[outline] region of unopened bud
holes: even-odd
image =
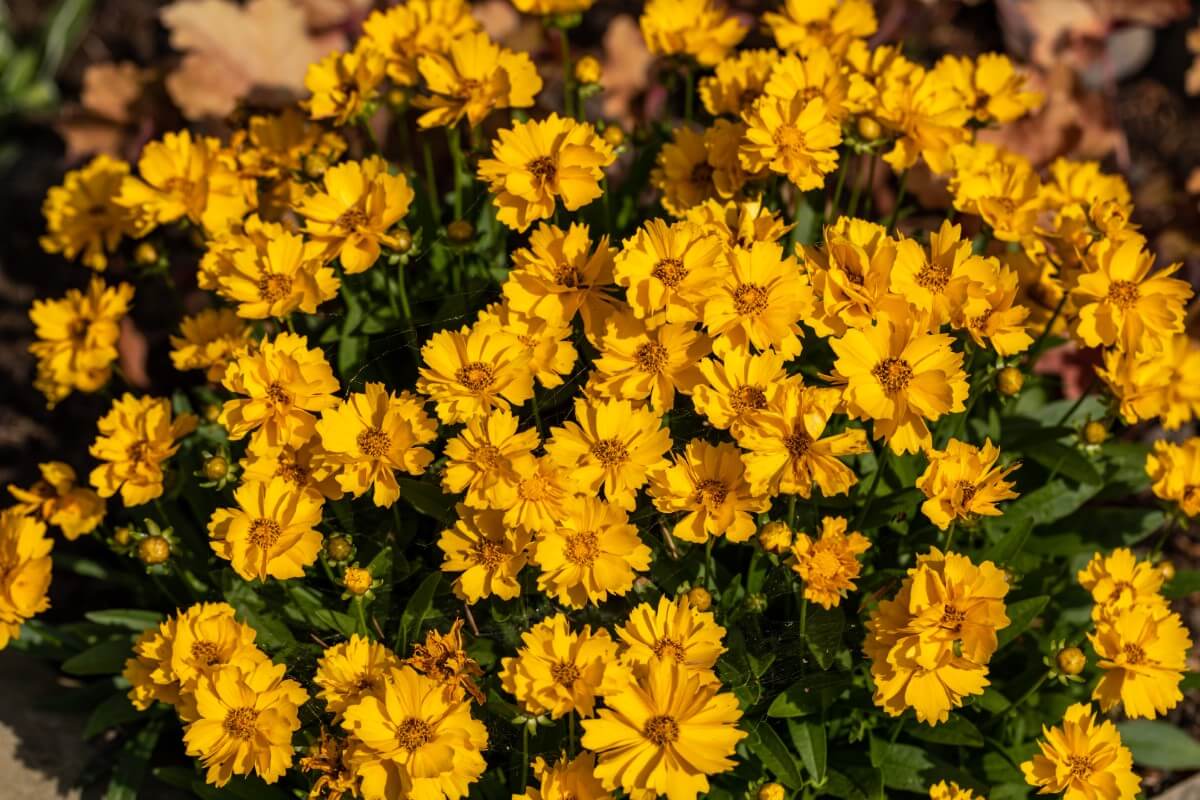
[[[780,554],[787,552],[792,546],[793,533],[783,521],[773,521],[768,523],[760,530],[758,538],[761,546],[769,552]]]
[[[688,591],[687,596],[692,607],[701,612],[708,611],[712,605],[712,597],[709,591],[702,587],[694,587]]]
[[[1087,660],[1085,655],[1079,647],[1066,647],[1058,651],[1055,659],[1058,670],[1064,674],[1072,676],[1080,674],[1086,666]]]
[[[164,536],[155,535],[146,537],[139,542],[137,549],[137,554],[140,561],[149,566],[165,563],[170,557],[171,553],[170,544]]]
[[[347,537],[340,535],[336,535],[329,538],[326,543],[326,554],[331,561],[338,562],[344,561],[352,555],[353,550],[353,546],[351,542]]]
[[[1023,387],[1024,381],[1024,375],[1017,367],[1004,367],[998,374],[997,379],[997,387],[1000,393],[1008,398],[1017,395]]]
[[[228,462],[224,457],[218,456],[207,458],[203,465],[203,472],[206,478],[211,481],[216,481],[225,477],[228,473]]]
[[[1083,440],[1086,444],[1093,445],[1098,445],[1103,443],[1108,437],[1108,429],[1106,425],[1099,421],[1090,421],[1084,427],[1081,434]]]
[[[369,571],[365,569],[357,567],[350,567],[345,570],[343,580],[343,584],[348,592],[354,595],[359,596],[364,595],[371,588],[373,581],[372,577]]]
[[[868,141],[873,141],[879,139],[883,133],[881,125],[874,119],[867,116],[863,116],[858,119],[857,126],[858,133],[861,138]]]
[[[602,67],[598,59],[589,55],[581,58],[576,63],[574,69],[574,76],[577,81],[582,84],[595,84],[599,82],[602,74]]]
[[[450,241],[459,244],[464,244],[470,242],[473,238],[475,233],[474,226],[468,220],[454,220],[447,225],[447,236]]]

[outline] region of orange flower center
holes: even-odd
[[[1140,297],[1139,285],[1130,281],[1118,280],[1111,283],[1109,289],[1108,296],[1108,300],[1119,308],[1124,309],[1128,309],[1135,305]]]
[[[474,462],[479,469],[484,470],[490,470],[495,468],[499,464],[501,457],[501,453],[499,449],[493,445],[489,444],[484,444],[475,450],[473,457]]]
[[[714,507],[722,505],[728,497],[728,490],[723,481],[712,479],[704,479],[697,483],[696,488],[697,499],[706,505]]]
[[[366,225],[368,221],[368,217],[364,211],[356,207],[345,210],[336,220],[334,226],[348,232],[352,232]]]
[[[713,170],[711,166],[706,162],[701,162],[694,165],[689,176],[689,181],[694,184],[704,187],[708,186],[712,180]]]
[[[506,557],[504,546],[500,543],[487,539],[481,539],[474,544],[472,554],[477,563],[489,569],[497,567]]]
[[[666,347],[657,342],[647,342],[638,346],[634,354],[634,358],[640,370],[647,373],[656,375],[662,372],[668,361],[668,352]]]
[[[689,273],[681,259],[671,257],[667,257],[658,261],[650,274],[668,287],[673,288],[682,282]]]
[[[768,293],[764,288],[756,284],[741,284],[734,290],[733,301],[736,310],[740,315],[747,316],[759,314],[768,307]]]
[[[266,398],[271,402],[280,405],[288,404],[290,400],[289,396],[280,383],[275,381],[267,385],[266,394]]]
[[[807,148],[806,139],[804,133],[792,124],[783,124],[774,132],[773,137],[774,144],[782,151],[784,156],[793,159],[798,158],[806,154]]]
[[[1094,765],[1090,756],[1072,754],[1067,757],[1066,761],[1072,778],[1081,779],[1085,779],[1089,777],[1094,770]]]
[[[256,731],[255,724],[258,712],[248,706],[229,710],[223,722],[223,727],[226,733],[235,738],[243,740],[248,740],[254,737]]]
[[[971,503],[977,491],[977,486],[972,482],[964,480],[960,480],[955,485],[961,494],[961,503],[965,506]]]
[[[455,375],[456,381],[464,387],[473,392],[481,392],[487,388],[495,381],[495,371],[493,367],[482,362],[471,362],[459,368]]]
[[[541,502],[547,495],[547,488],[546,483],[539,475],[534,477],[523,479],[518,483],[518,494],[521,499],[530,502]]]
[[[940,627],[956,633],[960,631],[962,626],[966,619],[966,612],[959,609],[952,605],[946,605],[940,623]]]
[[[679,725],[673,717],[665,715],[659,715],[649,719],[645,725],[644,734],[646,738],[656,745],[661,747],[677,741],[679,737]]]
[[[527,168],[542,185],[555,181],[557,172],[557,168],[554,160],[547,156],[539,156],[528,163]]]
[[[149,443],[143,440],[140,440],[130,445],[127,449],[127,459],[135,464],[141,464],[149,461],[150,449]]]
[[[584,284],[584,277],[581,271],[573,265],[561,264],[555,267],[553,274],[555,284],[562,287],[574,289]]]
[[[248,537],[249,543],[264,550],[270,549],[280,537],[282,532],[279,524],[272,520],[264,518],[257,518],[251,522]]]
[[[627,447],[616,438],[599,440],[593,444],[591,451],[593,456],[606,468],[613,468],[621,465],[629,459],[629,453]]]
[[[950,280],[950,269],[944,265],[926,263],[915,277],[916,284],[935,293],[943,292]]]
[[[597,534],[591,531],[583,531],[567,537],[564,549],[564,558],[569,562],[581,567],[590,567],[596,560],[600,553]]]
[[[1144,663],[1146,659],[1144,649],[1136,643],[1127,643],[1122,647],[1122,652],[1127,663],[1131,665],[1138,665]]]
[[[306,467],[294,461],[288,461],[281,458],[278,463],[275,475],[296,486],[306,485],[310,477],[310,470]]]
[[[552,677],[557,684],[570,687],[581,675],[580,670],[573,664],[565,661],[561,661],[551,666],[550,671]]]
[[[357,435],[356,442],[361,453],[370,458],[381,458],[389,452],[391,445],[390,437],[380,429],[375,428],[364,430]]]
[[[410,717],[405,719],[397,729],[396,734],[396,739],[401,749],[413,751],[430,742],[433,738],[433,731],[430,725],[423,720],[414,717]]]
[[[786,449],[790,456],[794,459],[800,459],[806,456],[812,444],[813,440],[806,432],[798,428],[783,437],[783,442]]]
[[[259,279],[258,288],[260,299],[269,303],[274,303],[290,295],[293,283],[291,277],[274,273],[266,273]]]
[[[888,393],[895,393],[903,391],[908,385],[913,376],[912,368],[906,360],[898,358],[890,357],[879,362],[872,370],[873,375]]]
[[[767,401],[763,389],[753,385],[743,385],[733,390],[730,395],[730,404],[734,411],[739,414],[749,410],[760,410],[766,407]]]
[[[685,656],[685,651],[682,643],[670,637],[665,636],[658,639],[651,648],[655,656],[661,658],[670,658],[679,663],[683,663]]]
[[[190,653],[194,661],[205,666],[212,666],[220,662],[219,648],[215,643],[204,640],[195,640],[190,647]]]

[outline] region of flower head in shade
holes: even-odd
[[[0,510],[0,563],[4,568],[0,573],[0,650],[19,637],[22,624],[37,614],[49,608],[50,602],[47,594],[51,581],[52,563],[50,553],[53,547],[53,540],[47,537],[45,523],[23,514],[17,509]]]
[[[106,270],[109,257],[126,237],[137,237],[144,233],[146,225],[140,210],[121,205],[116,202],[124,180],[129,173],[129,164],[101,153],[80,169],[67,172],[61,185],[52,187],[47,192],[42,208],[46,223],[46,233],[38,241],[47,253],[60,253],[69,260],[77,260],[97,272]]]
[[[113,402],[110,411],[97,422],[98,434],[88,452],[102,463],[89,474],[89,482],[105,499],[120,492],[123,504],[128,507],[146,503],[162,495],[165,464],[178,450],[180,439],[195,430],[198,420],[193,414],[173,415],[169,398],[139,397],[126,393]]]
[[[1194,517],[1200,515],[1200,437],[1191,437],[1180,444],[1159,440],[1154,442],[1153,449],[1146,457],[1146,471],[1152,482],[1152,490],[1157,498],[1176,504],[1185,516]]]
[[[23,514],[31,515],[59,528],[68,540],[73,540],[94,530],[105,517],[105,502],[94,490],[76,484],[76,474],[70,466],[62,462],[46,462],[38,465],[42,478],[26,489],[10,484],[7,489],[16,502],[14,508]]]
[[[180,320],[179,336],[171,335],[171,360],[174,368],[181,371],[203,369],[208,382],[219,383],[222,379],[227,367],[242,351],[253,344],[251,325],[241,318],[232,308],[209,308]]]

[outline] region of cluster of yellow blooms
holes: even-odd
[[[200,371],[222,401],[207,421],[241,451],[239,482],[207,519],[210,550],[246,582],[301,581],[328,548],[326,506],[369,495],[373,507],[393,508],[420,476],[433,475],[457,506],[435,545],[465,614],[482,601],[521,598],[533,582],[554,611],[521,632],[519,649],[502,659],[497,682],[530,719],[569,719],[570,749],[532,764],[539,785],[514,798],[696,798],[736,765],[744,706],[715,672],[726,632],[710,611],[715,541],[757,545],[801,587],[800,599],[833,610],[854,590],[873,542],[846,497],[858,483],[855,466],[876,463],[867,503],[888,460],[916,456],[927,465],[906,479],[946,543],[906,557],[907,573],[873,595],[864,645],[878,708],[936,726],[986,688],[1015,577],[1001,565],[950,549],[955,531],[1001,515],[1018,464],[953,419],[1011,376],[1055,334],[1103,351],[1100,374],[1127,424],[1154,419],[1172,430],[1200,416],[1200,346],[1183,332],[1190,286],[1160,269],[1132,222],[1129,188],[1094,164],[1059,159],[1043,174],[1024,158],[974,138],[976,129],[1017,119],[1042,103],[1006,56],[948,57],[923,67],[892,46],[868,46],[878,24],[869,0],[790,0],[761,18],[778,48],[736,50],[751,27],[714,0],[650,0],[639,23],[650,51],[686,69],[691,120],[693,69],[705,68],[695,92],[711,124],[676,126],[647,169],[665,214],[636,220],[623,240],[569,215],[608,195],[606,170],[625,152],[620,129],[573,113],[571,73],[564,115],[515,112],[487,147],[476,136],[493,111],[533,108],[544,82],[530,56],[491,42],[465,0],[410,0],[368,16],[355,46],[311,66],[303,108],[252,118],[226,142],[181,131],[147,143],[135,167],[102,155],[49,191],[43,247],[103,273],[124,243],[181,222],[205,245],[195,279],[219,304],[184,318],[170,344],[175,368]],[[501,236],[520,237],[494,301],[465,324],[433,332],[421,345],[413,390],[336,375],[320,343],[294,322],[345,295],[351,276],[400,266],[384,281],[405,334],[415,334],[404,286],[419,184],[376,153],[353,158],[356,126],[384,107],[450,134],[457,218],[464,184],[486,188]],[[319,774],[311,797],[464,798],[487,769],[488,729],[471,712],[486,701],[459,622],[401,656],[364,634],[325,648],[312,680],[329,722],[300,765]],[[311,694],[255,644],[256,632],[225,603],[198,603],[144,633],[124,671],[134,705],[172,704],[184,726],[184,743],[216,786],[251,772],[272,783],[293,767],[293,738]],[[169,399],[123,393],[99,421],[90,487],[58,461],[0,517],[0,648],[49,603],[51,523],[72,540],[100,526],[110,496],[129,509],[163,497],[170,462],[201,421]],[[1162,571],[1123,550],[1097,555],[1078,576],[1095,600],[1091,641],[1103,673],[1092,698],[1131,717],[1157,717],[1176,705],[1190,638],[1159,592]],[[134,287],[93,276],[87,290],[34,304],[36,385],[50,404],[109,385]],[[1031,785],[1072,798],[1133,798],[1139,783],[1115,727],[1083,704],[1072,706],[1022,770]],[[946,185],[954,211],[928,236],[910,236],[858,214],[864,166],[881,161],[902,177],[919,162]],[[657,512],[667,550],[681,542],[706,545],[705,586],[634,605],[609,630],[594,608],[650,587],[656,546],[642,521]],[[1200,437],[1180,445],[1157,442],[1145,465],[1156,495],[1188,518],[1200,514]],[[813,243],[800,239],[786,207],[814,204],[832,178],[838,187]],[[592,0],[518,0],[563,35]],[[573,394],[570,412],[543,426],[540,389]],[[378,577],[356,566],[340,582],[359,603]],[[795,498],[811,501],[820,531],[796,530]],[[478,155],[474,185],[458,129],[469,130]],[[973,791],[942,781],[931,798],[974,798]],[[973,241],[953,214],[982,219],[985,232]],[[840,203],[848,171],[858,180],[847,205]],[[694,408],[697,425],[674,427],[670,424]]]

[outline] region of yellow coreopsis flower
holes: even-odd
[[[841,123],[850,111],[846,105],[849,92],[849,82],[842,65],[829,50],[822,48],[813,50],[802,57],[792,54],[780,58],[773,66],[764,88],[764,94],[783,100],[799,96],[806,102],[821,97],[825,106],[825,114],[834,122]]]
[[[1096,553],[1076,577],[1082,587],[1092,595],[1093,603],[1092,617],[1095,622],[1111,621],[1134,609],[1148,609],[1161,616],[1168,612],[1167,602],[1160,593],[1164,578],[1161,571],[1149,561],[1139,561],[1129,548],[1117,548],[1108,555]]]
[[[528,368],[529,356],[518,338],[492,325],[483,324],[457,331],[443,330],[436,333],[422,346],[421,354],[423,362],[416,385],[417,391],[430,397],[435,403],[438,417],[445,423],[463,422],[476,416],[485,415],[494,409],[506,409],[523,404],[533,396],[533,376]]]
[[[580,122],[553,114],[543,120],[518,123],[510,128],[500,130],[492,145],[493,158],[480,160],[478,176],[488,183],[500,222],[522,232],[538,220],[551,218],[560,198],[567,211],[574,211],[602,196],[600,182],[604,176],[603,169],[616,160],[612,149],[588,122]]]
[[[771,497],[782,493],[811,497],[814,485],[827,497],[846,493],[857,481],[856,474],[839,459],[845,456],[868,452],[869,448],[865,430],[853,428],[825,436],[829,421],[840,402],[840,393],[835,389],[802,386],[798,381],[781,388],[773,401],[762,410],[749,413],[733,434],[744,451],[741,457],[754,493]]]
[[[401,667],[401,660],[384,645],[354,633],[346,642],[327,648],[317,662],[313,681],[320,689],[317,696],[324,701],[326,710],[339,720],[346,710],[368,696],[381,697],[386,679],[392,670]]]
[[[655,606],[643,602],[631,611],[625,624],[617,627],[616,633],[624,645],[622,660],[637,667],[642,667],[661,661],[676,663],[690,672],[702,674],[704,682],[717,683],[713,670],[717,660],[725,650],[722,643],[726,630],[716,623],[713,613],[699,611],[689,602],[688,595],[684,594],[673,600],[661,596]]]
[[[1192,437],[1179,444],[1157,439],[1153,444],[1153,450],[1147,454],[1145,469],[1152,482],[1152,490],[1158,498],[1174,504],[1188,517],[1200,516],[1200,437]]]
[[[734,433],[756,412],[766,409],[784,387],[799,379],[788,376],[784,368],[784,357],[773,349],[759,354],[751,354],[747,348],[731,348],[723,341],[718,341],[714,347],[718,358],[705,358],[697,365],[705,381],[693,389],[693,401],[697,411],[704,415],[713,426],[722,430],[733,429]]]
[[[718,693],[719,684],[706,682],[703,677],[668,659],[651,665],[644,676],[605,696],[605,705],[597,719],[583,720],[582,746],[598,754],[596,775],[609,790],[621,788],[635,796],[666,795],[669,800],[694,800],[709,789],[708,776],[734,769],[735,763],[732,759],[737,743],[747,735],[735,725],[742,716],[735,696],[729,693]]]
[[[739,155],[743,167],[750,172],[767,170],[786,176],[799,190],[806,191],[823,186],[827,175],[837,168],[839,156],[836,149],[842,140],[840,127],[829,119],[828,108],[821,96],[809,100],[801,93],[786,99],[763,95],[742,116],[748,128],[741,145]]]
[[[88,450],[91,455],[103,463],[90,472],[89,481],[105,499],[119,492],[126,507],[143,504],[161,496],[163,490],[164,464],[178,449],[178,440],[195,430],[198,421],[194,415],[185,413],[172,417],[171,402],[167,398],[139,397],[126,393],[114,401],[109,412],[97,422],[98,436]]]
[[[967,57],[959,60],[969,72],[974,96],[975,117],[981,122],[995,121],[1001,123],[1011,122],[1040,107],[1045,101],[1044,94],[1026,89],[1026,76],[1018,72],[1011,60],[1005,55],[997,53],[982,53],[973,63]]]
[[[990,346],[999,356],[1010,356],[1025,351],[1034,343],[1029,333],[1027,321],[1031,309],[1015,302],[1019,289],[1019,277],[1016,272],[1006,267],[994,263],[993,280],[981,297],[987,308],[975,316],[966,317],[963,309],[952,322],[956,327],[965,329],[979,347]]]
[[[206,782],[219,787],[225,785],[233,775],[257,774],[267,784],[275,783],[290,767],[293,759],[292,736],[301,727],[298,708],[308,700],[308,694],[300,684],[284,677],[287,666],[264,661],[251,668],[228,667],[200,679],[195,690],[197,718],[186,726],[183,739],[189,756],[198,757],[206,770]]]
[[[957,439],[950,439],[943,450],[927,449],[929,464],[915,484],[927,498],[922,507],[922,512],[940,529],[944,530],[957,520],[970,520],[978,516],[999,516],[1002,512],[995,506],[998,502],[1019,496],[1012,488],[1013,483],[1004,479],[1019,467],[1019,463],[1004,467],[996,466],[1001,452],[987,439],[981,449]]]
[[[912,239],[903,239],[896,245],[896,257],[890,273],[890,290],[903,299],[926,321],[929,331],[935,331],[957,316],[972,317],[985,311],[987,306],[982,298],[993,279],[994,269],[990,261],[972,253],[971,242],[961,237],[961,226],[945,221],[937,232],[931,233],[928,250]]]
[[[878,82],[878,95],[874,109],[875,117],[898,137],[893,149],[882,157],[895,171],[902,172],[913,166],[919,158],[924,159],[935,173],[944,173],[950,169],[950,152],[954,146],[968,142],[972,133],[968,124],[973,115],[973,110],[951,76],[944,70],[927,70],[898,56],[883,70]]]
[[[791,547],[791,568],[804,581],[804,597],[828,609],[840,604],[847,591],[854,591],[857,587],[854,581],[858,578],[861,568],[859,556],[871,547],[871,543],[858,531],[847,533],[848,521],[843,517],[825,516],[822,521],[820,538],[814,539],[803,533],[797,533]]]
[[[404,174],[390,174],[386,161],[376,155],[363,160],[345,162],[326,170],[322,176],[322,188],[310,191],[297,205],[295,210],[305,221],[305,232],[315,241],[325,246],[325,259],[338,258],[346,274],[360,273],[372,266],[380,256],[381,246],[393,247],[396,240],[387,232],[408,213],[414,194]]]
[[[471,4],[466,0],[406,0],[385,10],[373,11],[363,23],[363,46],[380,54],[385,60],[387,76],[399,86],[416,86],[421,77],[418,67],[421,56],[433,53],[445,53],[452,41],[480,29],[480,24],[471,13]]]
[[[669,224],[661,219],[652,219],[646,223],[630,238],[625,241],[615,260],[614,273],[616,282],[627,289],[627,299],[636,316],[656,321],[689,322],[700,318],[700,303],[706,298],[711,282],[718,277],[717,265],[721,252],[721,242],[698,225],[684,221]]]
[[[768,12],[763,15],[763,21],[770,28],[779,47],[808,52],[824,47],[835,53],[844,53],[852,41],[866,39],[875,33],[878,25],[874,9],[870,0],[786,0],[779,12]]]
[[[484,704],[486,699],[474,680],[484,674],[480,665],[466,653],[464,639],[462,635],[463,619],[456,619],[447,632],[443,633],[434,629],[427,631],[425,641],[413,644],[411,657],[405,659],[403,663],[430,677],[458,698],[468,693],[479,704]]]
[[[1099,622],[1095,633],[1088,633],[1099,660],[1098,665],[1104,671],[1092,695],[1105,713],[1121,702],[1126,716],[1132,718],[1151,718],[1164,715],[1184,698],[1178,686],[1188,668],[1187,661],[1192,642],[1178,614],[1173,612],[1165,613],[1152,607],[1140,606],[1122,612],[1112,619]]]
[[[773,210],[763,204],[761,198],[745,200],[732,200],[722,203],[715,200],[709,200],[688,210],[686,219],[722,239],[728,246],[748,248],[755,242],[777,242],[792,229],[793,225],[784,223],[779,212]]]
[[[555,526],[563,514],[563,502],[575,493],[569,486],[571,479],[568,471],[548,456],[537,457],[529,456],[514,461],[513,471],[517,479],[515,497],[509,507],[505,509],[504,521],[506,525],[537,531]]]
[[[513,5],[520,11],[528,14],[551,15],[570,15],[584,12],[592,6],[594,0],[513,0]]]
[[[314,436],[298,447],[287,445],[277,448],[247,449],[247,456],[239,462],[243,470],[243,480],[267,483],[276,477],[282,478],[297,490],[311,490],[330,500],[339,500],[345,494],[335,478],[341,467],[332,456],[323,449],[319,437]]]
[[[228,367],[222,381],[224,388],[245,398],[228,400],[223,405],[219,420],[234,441],[253,433],[251,447],[259,451],[287,446],[298,447],[312,437],[315,431],[317,413],[334,406],[338,402],[333,393],[340,387],[321,349],[308,349],[307,337],[282,332],[273,340],[262,342],[257,350],[243,352]]]
[[[762,94],[772,67],[779,59],[779,52],[762,48],[734,52],[716,64],[714,74],[700,79],[698,87],[699,95],[707,111],[714,116],[725,114],[739,116]]]
[[[1139,793],[1140,779],[1133,770],[1132,755],[1123,744],[1116,726],[1107,720],[1098,723],[1091,704],[1076,703],[1067,709],[1061,727],[1043,727],[1043,739],[1038,742],[1041,752],[1020,765],[1028,784],[1037,788],[1039,794],[1062,794],[1065,800],[1133,800]]]
[[[542,80],[528,54],[509,50],[494,43],[484,32],[472,33],[456,38],[445,53],[432,52],[421,56],[417,66],[431,95],[420,95],[413,100],[416,107],[431,109],[418,117],[418,125],[423,128],[453,126],[465,117],[470,127],[478,126],[494,110],[506,108],[525,108],[533,105],[535,96],[542,90]]]
[[[752,347],[760,352],[771,348],[790,358],[800,354],[802,331],[798,322],[813,312],[813,293],[793,257],[785,256],[781,245],[773,242],[754,242],[751,246],[726,249],[723,261],[726,266],[716,287],[711,287],[703,306],[703,322],[710,334],[725,340],[734,347]]]
[[[963,356],[951,349],[952,337],[944,334],[925,334],[915,330],[911,319],[895,319],[883,314],[874,327],[862,330],[853,329],[829,343],[835,354],[834,375],[845,383],[843,397],[848,414],[854,419],[873,419],[875,439],[884,439],[895,453],[915,452],[930,446],[931,436],[925,421],[964,410],[968,386],[962,367]]]
[[[562,386],[565,377],[573,373],[579,353],[572,341],[574,335],[570,324],[553,319],[549,320],[515,311],[506,303],[495,303],[480,312],[476,327],[484,328],[491,327],[515,336],[519,341],[529,361],[529,366],[539,384],[548,388]]]
[[[237,316],[248,319],[283,318],[298,310],[307,314],[315,313],[318,306],[337,295],[340,284],[332,269],[324,265],[321,245],[288,232],[281,225],[263,222],[260,229],[267,239],[259,246],[241,247],[232,251],[228,269],[218,277],[217,293],[237,305]]]
[[[1111,348],[1103,353],[1103,368],[1097,368],[1097,374],[1103,379],[1118,402],[1121,416],[1126,423],[1132,425],[1140,421],[1159,418],[1166,430],[1174,430],[1200,416],[1200,343],[1185,334],[1178,334],[1167,339],[1161,351],[1145,350],[1133,353]]]
[[[189,130],[165,133],[161,140],[151,141],[144,148],[138,163],[138,177],[126,176],[116,202],[120,205],[148,216],[157,225],[164,225],[184,218],[213,234],[226,230],[239,221],[251,208],[250,198],[254,196],[253,182],[238,175],[234,156],[224,151],[217,139],[209,137],[193,138]]]
[[[37,614],[49,608],[50,604],[47,594],[52,578],[52,560],[50,554],[54,541],[46,536],[46,523],[24,514],[18,509],[0,510],[0,650],[19,637],[22,624]]]
[[[851,217],[840,217],[834,224],[825,226],[823,239],[825,247],[803,246],[805,268],[810,279],[815,300],[814,312],[804,320],[821,336],[842,335],[849,328],[869,328],[880,311],[904,301],[889,294],[892,270],[897,256],[896,244],[882,225]]]
[[[606,791],[595,773],[595,755],[585,750],[570,761],[564,754],[552,766],[539,756],[532,764],[533,772],[539,783],[539,788],[528,787],[523,794],[513,796],[514,800],[613,800],[613,795]]]
[[[398,800],[405,797],[458,800],[467,796],[470,785],[480,778],[487,766],[481,753],[488,745],[487,728],[470,716],[470,700],[453,697],[439,682],[419,674],[409,667],[390,670],[383,684],[381,697],[369,696],[347,710],[342,721],[353,745],[351,763],[362,781],[360,791],[364,800]]]
[[[687,512],[672,528],[673,536],[686,541],[704,543],[711,537],[724,536],[734,542],[747,541],[756,531],[755,514],[768,510],[770,503],[769,498],[753,492],[745,476],[738,448],[728,443],[710,444],[700,439],[695,439],[688,443],[684,454],[674,456],[673,463],[652,475],[649,493],[661,513]]]
[[[289,107],[276,114],[251,116],[246,126],[246,138],[243,148],[238,155],[238,161],[243,171],[256,176],[273,180],[282,180],[297,172],[320,174],[323,170],[319,165],[334,163],[345,151],[348,145],[343,137],[308,119],[297,108]]]
[[[563,516],[552,525],[537,532],[531,558],[541,569],[538,579],[538,588],[567,607],[580,609],[589,603],[598,604],[610,596],[624,596],[632,586],[636,573],[649,569],[652,553],[640,538],[637,528],[629,523],[627,512],[614,503],[602,501],[593,496],[580,496],[567,499],[563,505]]]
[[[442,473],[442,486],[450,493],[465,493],[464,504],[474,508],[508,509],[516,503],[520,479],[516,470],[517,461],[529,458],[541,442],[536,429],[520,431],[518,419],[508,409],[496,409],[486,416],[477,416],[468,420],[464,429],[446,443],[445,456],[447,460]]]
[[[105,516],[105,502],[94,490],[76,484],[76,473],[67,463],[54,461],[38,464],[42,478],[26,490],[11,484],[6,488],[17,502],[14,508],[24,514],[36,516],[45,522],[57,526],[68,540],[73,540],[94,530]]]
[[[606,629],[600,628],[594,634],[587,624],[579,631],[572,631],[568,619],[561,612],[539,622],[521,636],[523,645],[514,657],[502,658],[500,677],[502,688],[514,697],[530,715],[549,714],[554,720],[572,712],[586,718],[593,715],[595,702],[608,664],[616,661],[618,648]]]
[[[578,397],[574,403],[575,419],[552,429],[550,440],[544,445],[547,454],[570,473],[575,487],[581,493],[595,493],[603,487],[605,498],[627,510],[635,508],[637,491],[645,484],[651,471],[667,463],[664,455],[671,447],[670,432],[662,427],[660,417],[645,408],[636,408],[627,400],[589,401]]]
[[[425,413],[422,398],[406,391],[399,394],[389,393],[382,383],[366,383],[364,392],[353,393],[333,407],[325,409],[315,429],[330,460],[341,467],[336,479],[342,489],[358,497],[373,489],[372,499],[376,506],[389,507],[401,496],[395,473],[401,470],[410,475],[421,475],[433,460],[433,453],[423,446],[437,438],[437,424]]]
[[[303,577],[304,569],[316,562],[324,537],[314,528],[321,523],[323,499],[318,493],[297,489],[282,478],[275,478],[266,483],[252,481],[241,484],[233,493],[238,508],[220,508],[213,512],[208,525],[212,548],[219,557],[230,562],[234,570],[244,579],[266,581],[269,576],[280,580]]]
[[[1177,263],[1149,275],[1154,263],[1154,254],[1146,249],[1146,241],[1137,235],[1118,241],[1103,239],[1086,253],[1086,271],[1080,275],[1070,297],[1077,310],[1075,333],[1088,347],[1116,346],[1132,354],[1140,350],[1162,351],[1166,340],[1183,331],[1184,305],[1194,294],[1185,281],[1170,277],[1182,266]]]
[[[210,308],[193,315],[186,316],[180,321],[179,335],[169,337],[172,348],[170,356],[173,366],[180,371],[203,369],[209,382],[220,382],[229,364],[244,350],[253,344],[253,329],[234,310],[226,308]]]
[[[373,48],[360,46],[348,51],[331,53],[317,63],[309,64],[303,83],[312,96],[301,102],[313,120],[330,119],[336,126],[344,126],[367,111],[371,103],[376,102],[385,74],[385,58]]]
[[[693,57],[700,65],[710,66],[719,62],[745,37],[749,29],[737,18],[728,14],[728,9],[718,0],[650,0],[645,6],[639,21],[642,34],[651,53],[666,56],[680,55]]]
[[[85,266],[97,271],[104,271],[108,264],[108,256],[116,251],[123,238],[145,235],[146,222],[140,209],[120,205],[116,201],[129,170],[129,164],[101,153],[80,169],[67,172],[61,185],[50,187],[41,208],[46,224],[46,232],[38,242],[47,253],[60,253],[69,260],[79,259]]]
[[[929,794],[930,800],[987,800],[981,796],[977,797],[971,789],[962,788],[955,782],[948,782],[943,780],[929,788]]]
[[[496,510],[474,510],[460,503],[457,508],[458,519],[454,526],[442,531],[437,545],[444,555],[441,571],[451,573],[460,573],[454,582],[455,595],[471,604],[487,597],[496,596],[502,599],[511,599],[520,595],[521,589],[517,576],[526,563],[530,534],[522,528],[512,527],[504,523],[504,512]]]
[[[654,327],[630,313],[617,313],[608,318],[599,346],[600,353],[593,363],[594,369],[587,388],[601,397],[635,401],[647,401],[655,413],[663,413],[674,408],[676,391],[689,394],[702,379],[696,363],[710,352],[711,340],[688,324],[668,323]]]
[[[995,238],[1007,242],[1026,242],[1034,237],[1039,220],[1045,209],[1040,179],[1027,158],[987,143],[955,147],[951,154],[954,168],[950,176],[949,188],[953,195],[954,208],[978,216],[990,227]]]
[[[656,158],[656,165],[651,174],[652,185],[660,191],[662,205],[675,217],[684,216],[688,209],[718,195],[714,180],[714,167],[710,161],[704,133],[687,126],[682,126],[673,131],[671,140],[664,143]]]
[[[108,382],[111,376],[112,364],[118,357],[117,344],[122,320],[128,312],[134,293],[133,287],[125,282],[108,288],[102,279],[94,276],[85,292],[71,288],[62,299],[34,301],[29,316],[35,328],[36,341],[29,346],[29,351],[38,360],[34,386],[46,396],[48,405],[52,407],[72,391],[95,392]]]

